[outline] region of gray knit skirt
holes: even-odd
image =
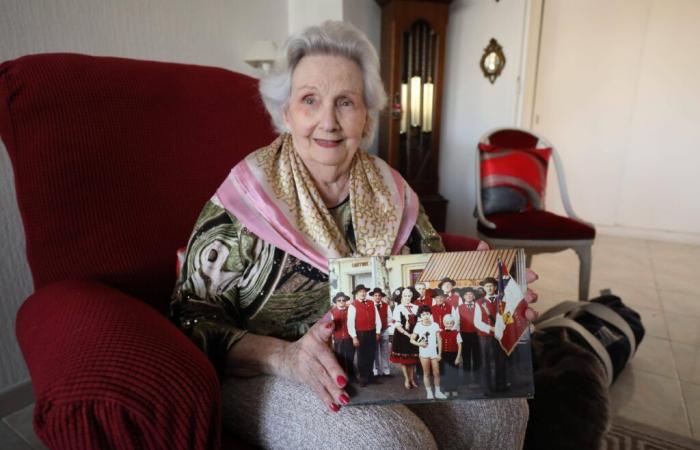
[[[228,377],[222,384],[223,412],[223,425],[228,431],[258,447],[273,449],[437,449],[522,449],[528,415],[526,399],[473,400],[409,405],[345,406],[337,414],[327,410],[308,387],[283,378],[268,376],[249,378]]]

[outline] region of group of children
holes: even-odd
[[[333,348],[343,368],[351,379],[357,376],[361,386],[378,382],[377,377],[390,374],[390,362],[401,365],[406,389],[418,388],[415,378],[416,366],[420,363],[427,399],[444,399],[458,394],[460,368],[465,374],[465,383],[474,384],[480,381],[489,389],[494,386],[492,370],[479,370],[483,367],[490,367],[497,342],[494,336],[495,318],[498,312],[496,299],[497,281],[490,277],[481,281],[480,286],[456,289],[454,279],[442,278],[436,291],[428,290],[424,283],[416,283],[415,287],[398,288],[390,299],[378,287],[370,291],[362,284],[355,287],[352,300],[341,291],[333,297],[334,306],[331,312],[334,321]],[[357,356],[357,374],[353,363]]]

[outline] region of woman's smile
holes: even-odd
[[[332,140],[324,139],[314,138],[314,142],[321,147],[326,148],[335,148],[341,145],[341,144],[343,140],[341,139]]]

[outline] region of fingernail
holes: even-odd
[[[340,410],[340,406],[334,403],[333,402],[330,406],[330,409],[334,412],[338,412]]]
[[[343,394],[339,397],[339,401],[344,405],[347,405],[349,402],[349,398],[347,395]]]
[[[333,322],[329,322],[324,326],[328,329],[329,329],[333,327]]]
[[[343,387],[347,384],[347,380],[344,376],[340,375],[337,378],[337,384],[341,387]]]

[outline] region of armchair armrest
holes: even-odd
[[[445,247],[446,251],[471,251],[476,250],[480,240],[460,235],[451,234],[445,233],[440,233],[443,243]]]
[[[199,449],[220,448],[220,386],[215,370],[204,354],[183,334],[163,316],[144,303],[119,291],[91,281],[65,281],[46,286],[28,298],[18,312],[16,328],[17,337],[30,372],[35,392],[34,429],[39,438],[52,449],[157,448]]]

